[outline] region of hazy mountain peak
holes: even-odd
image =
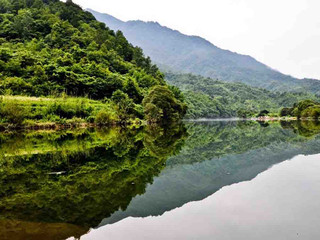
[[[131,21],[125,22],[119,20],[107,14],[102,14],[89,10],[98,20],[106,23],[108,27],[114,30],[121,30],[129,41],[134,45],[141,47],[146,55],[150,56],[152,60],[164,70],[169,70],[182,73],[191,73],[229,82],[241,82],[252,86],[265,88],[270,90],[289,91],[308,91],[320,94],[320,81],[312,80],[301,80],[281,73],[259,62],[251,56],[238,54],[230,51],[219,48],[203,38],[196,36],[189,36],[177,31],[161,25],[156,22]]]
[[[108,25],[109,24],[121,24],[125,23],[125,22],[119,19],[114,17],[111,15],[105,13],[101,13],[96,11],[89,8],[85,10],[93,14],[97,20],[105,23]]]

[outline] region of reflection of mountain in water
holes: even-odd
[[[185,141],[185,129],[181,126],[171,126],[165,129],[151,127],[140,130],[126,130],[114,128],[106,131],[85,129],[74,131],[50,132],[4,133],[0,135],[0,162],[1,166],[0,185],[0,236],[4,239],[44,239],[64,239],[72,236],[79,237],[87,232],[90,228],[113,223],[129,216],[141,217],[161,214],[188,202],[200,200],[212,194],[224,186],[251,179],[274,164],[289,159],[298,154],[309,154],[318,153],[320,137],[313,137],[319,130],[317,123],[287,123],[266,125],[250,122],[214,122],[210,123],[188,123],[189,138]]]
[[[256,124],[232,123],[219,123],[194,124],[188,127],[191,135],[180,154],[169,159],[167,163],[167,168],[163,170],[159,177],[156,178],[153,184],[148,186],[144,195],[135,197],[125,211],[118,211],[109,218],[103,220],[100,226],[114,223],[122,219],[130,216],[135,217],[143,217],[161,215],[165,212],[181,206],[188,202],[201,200],[211,195],[222,187],[243,181],[250,180],[273,165],[292,158],[297,155],[302,154],[316,154],[320,152],[320,137],[315,137],[311,139],[307,139],[294,133],[291,129],[287,130],[282,129],[278,124],[274,124],[267,127],[260,127]],[[293,123],[291,128],[301,129],[301,124]]]

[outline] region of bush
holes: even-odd
[[[269,115],[267,114],[271,113],[267,110],[264,110],[260,111],[260,113],[256,116],[259,117],[264,117]]]
[[[187,107],[184,103],[177,99],[175,97],[172,91],[166,86],[155,86],[143,100],[143,105],[145,109],[145,118],[148,122],[167,123],[174,122],[182,119],[186,113]]]
[[[293,111],[293,108],[283,108],[280,112],[280,116],[282,117],[291,116]]]
[[[78,126],[83,123],[84,123],[84,120],[80,118],[74,117],[73,118],[66,121],[66,123],[74,127]]]
[[[7,120],[7,121],[16,125],[21,125],[23,122],[26,116],[26,114],[25,110],[22,106],[18,105],[16,101],[10,101],[2,104],[1,109],[1,116]]]
[[[98,112],[95,118],[95,123],[100,126],[104,125],[108,125],[112,123],[112,117],[110,113],[105,110],[102,110]]]

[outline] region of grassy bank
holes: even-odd
[[[134,117],[129,115],[124,118],[120,116],[118,106],[112,102],[107,100],[105,101],[93,100],[86,98],[78,98],[65,96],[57,98],[55,97],[36,97],[14,96],[0,96],[0,125],[2,129],[18,128],[35,129],[46,129],[69,128],[76,127],[99,126],[126,124],[142,124],[143,121]]]

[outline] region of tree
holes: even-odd
[[[42,0],[34,0],[32,7],[32,8],[36,8],[39,9],[43,8],[44,4]]]
[[[185,104],[179,100],[175,98],[174,94],[169,90],[167,86],[156,86],[151,89],[148,95],[144,98],[143,103],[144,108],[145,106],[145,117],[148,122],[165,123],[179,121],[178,120],[183,118],[186,113],[187,108]]]
[[[143,96],[141,90],[136,82],[133,78],[128,78],[126,82],[124,87],[124,91],[128,94],[129,97],[133,99],[135,103],[141,103]]]
[[[111,99],[117,106],[117,110],[120,121],[123,122],[127,120],[134,111],[134,104],[132,100],[133,99],[130,99],[128,95],[120,90],[118,90],[114,92]]]
[[[280,115],[282,117],[291,116],[292,114],[293,108],[283,108],[282,110],[281,108]]]
[[[267,116],[270,112],[267,110],[263,110],[259,112],[261,113],[258,114],[258,117],[263,117]]]
[[[6,13],[11,9],[11,5],[9,1],[7,0],[0,0],[0,13]]]

